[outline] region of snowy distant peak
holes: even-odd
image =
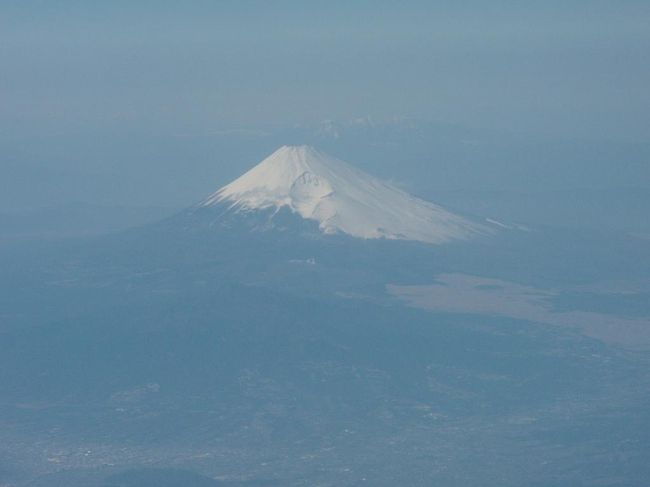
[[[331,157],[310,146],[302,145],[300,146],[283,146],[239,178],[217,191],[204,202],[206,206],[226,200],[248,209],[259,209],[288,206],[297,211],[296,205],[302,206],[310,202],[316,203],[334,191],[334,185],[346,187],[346,181],[373,180],[371,176],[365,174],[344,162]]]
[[[449,212],[438,206],[410,195],[310,146],[283,146],[239,178],[215,192],[201,204],[207,207],[225,203],[235,211],[248,211],[287,207],[304,218],[317,221],[324,234],[341,232],[356,237],[369,239],[378,238],[413,240],[431,243],[441,243],[456,239],[465,239],[490,231],[485,227]]]

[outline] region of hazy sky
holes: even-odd
[[[364,1],[294,2],[286,1],[124,2],[4,0],[0,5],[0,131],[14,135],[113,130],[157,133],[206,133],[227,127],[310,122],[370,115],[378,117],[409,116],[484,127],[561,135],[646,141],[650,134],[650,2],[607,1],[482,2],[404,2]]]

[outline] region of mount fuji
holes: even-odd
[[[270,212],[271,219],[282,210],[286,210],[305,219],[316,222],[320,231],[325,234],[346,234],[350,236],[365,239],[411,240],[434,244],[440,244],[455,240],[465,240],[492,233],[492,228],[457,215],[439,206],[415,197],[392,185],[381,181],[343,161],[330,156],[310,146],[283,146],[240,177],[212,194],[199,205],[197,209],[218,208],[224,209],[226,213],[247,216],[257,211]]]

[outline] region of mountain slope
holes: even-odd
[[[329,156],[309,146],[283,146],[239,178],[215,192],[202,203],[201,208],[225,205],[236,212],[288,208],[303,218],[316,221],[322,233],[331,234],[341,232],[358,238],[371,239],[381,238],[418,241],[437,244],[455,240],[465,240],[492,231],[486,226],[472,222],[438,206],[415,197],[389,184],[383,182],[357,169],[342,161]]]

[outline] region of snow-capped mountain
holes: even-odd
[[[351,236],[367,239],[381,238],[419,241],[436,244],[457,240],[468,239],[478,235],[490,233],[491,229],[445,210],[439,206],[415,197],[356,168],[345,162],[323,153],[310,146],[283,146],[239,178],[210,195],[200,206],[205,207],[226,205],[233,212],[250,212],[258,210],[278,210],[286,208],[303,218],[318,222],[320,230],[327,234],[342,232]]]

